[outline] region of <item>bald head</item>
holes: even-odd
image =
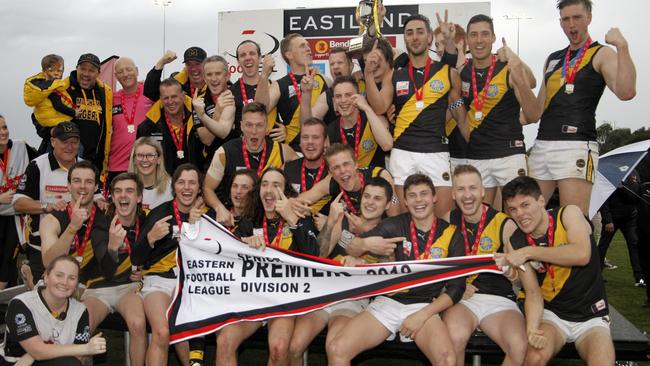
[[[116,61],[115,66],[115,72],[117,79],[124,90],[128,93],[136,92],[137,86],[138,70],[134,62],[131,58],[125,57],[121,57]]]

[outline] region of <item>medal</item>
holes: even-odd
[[[473,99],[473,104],[475,111],[474,117],[477,122],[483,118],[483,111],[482,113],[483,106],[487,98],[487,94],[493,74],[496,63],[496,56],[492,55],[491,62],[480,98],[479,97],[476,74],[473,61],[472,63],[471,72],[472,89]]]
[[[184,151],[182,150],[177,150],[177,153],[176,154],[178,159],[184,159]]]
[[[126,93],[123,92],[121,96],[121,103],[122,111],[125,120],[127,124],[127,132],[131,134],[135,132],[135,116],[137,107],[140,97],[143,92],[143,88],[142,84],[138,84],[138,85],[133,102],[131,110],[131,115],[129,116],[126,112]]]
[[[128,126],[127,124],[127,132],[132,134],[133,133],[135,132],[135,126],[133,124],[129,124]]]
[[[176,154],[178,159],[184,159],[183,144],[183,132],[185,129],[184,117],[185,119],[184,113],[181,121],[181,125],[179,131],[181,136],[177,136],[174,130],[168,115],[166,111],[164,111],[164,115],[168,128],[170,134],[172,138],[174,144],[177,150]]]
[[[574,84],[570,83],[566,83],[568,84],[565,84],[565,93],[568,94],[572,94],[574,91]]]
[[[431,64],[431,58],[427,57],[425,69],[424,68],[422,87],[418,88],[415,82],[414,77],[413,66],[409,60],[409,76],[414,88],[415,100],[415,107],[418,111],[424,109],[424,105],[423,96],[424,86],[427,82],[430,68]]]

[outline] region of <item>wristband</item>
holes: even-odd
[[[450,104],[449,103],[448,109],[450,110],[454,110],[464,105],[464,102],[462,98],[459,98],[458,100]]]

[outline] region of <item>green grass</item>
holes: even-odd
[[[619,232],[615,237],[606,256],[610,262],[618,266],[615,270],[604,270],[604,276],[607,281],[606,288],[609,302],[632,323],[638,328],[646,332],[650,331],[650,308],[641,308],[640,304],[645,301],[645,289],[634,287],[634,280],[629,262],[626,244]],[[123,365],[123,340],[120,332],[105,332],[108,338],[110,350],[106,362],[101,365]],[[244,350],[240,357],[240,365],[255,365],[264,364],[267,357],[267,352],[258,350]],[[365,366],[421,365],[421,363],[413,361],[377,359],[361,363]],[[583,365],[582,361],[566,360],[556,360],[550,364],[557,366]],[[326,358],[322,355],[310,355],[310,365],[326,365]],[[214,361],[214,348],[208,351],[207,364],[212,365]],[[638,365],[650,366],[650,362],[643,362]],[[170,358],[170,365],[178,365],[175,361]],[[650,243],[641,243],[641,245],[650,245]],[[483,365],[489,365],[485,361]],[[471,360],[467,360],[469,365]]]

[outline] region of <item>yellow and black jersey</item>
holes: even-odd
[[[394,90],[393,104],[395,105],[396,121],[393,137],[394,141],[394,147],[403,150],[422,153],[447,152],[448,147],[445,129],[446,114],[448,105],[448,94],[451,89],[450,67],[437,62],[432,62],[427,80],[424,80],[424,68],[413,68],[415,84],[409,78],[409,67],[394,70],[392,82]],[[422,105],[420,110],[415,93],[416,88],[422,88]]]
[[[385,167],[385,153],[377,143],[365,113],[359,112],[361,119],[361,125],[360,130],[361,136],[359,139],[357,162],[359,169],[370,166],[381,167]],[[342,120],[341,119],[328,125],[327,132],[330,144],[339,143],[347,144],[355,148],[356,137],[356,123],[350,128],[343,128],[344,140],[341,134],[341,128]]]
[[[144,214],[136,218],[137,222],[128,227],[122,226],[126,232],[126,239],[123,245],[118,251],[116,258],[108,252],[108,239],[102,240],[101,236],[107,234],[93,230],[91,234],[94,260],[97,270],[93,273],[93,277],[88,279],[86,284],[88,288],[108,287],[117,286],[131,282],[130,278],[132,265],[130,257],[131,251],[137,240],[136,234],[141,228],[146,217]],[[105,217],[101,220],[108,220],[109,227],[111,218]]]
[[[567,94],[563,68],[567,48],[552,53],[547,59],[544,79],[546,90],[546,98],[544,104],[544,111],[541,118],[537,139],[542,140],[589,141],[595,141],[597,137],[595,125],[595,112],[606,85],[603,76],[594,69],[593,60],[597,53],[603,46],[597,42],[593,42],[586,51],[575,77],[573,93]],[[580,49],[570,52],[570,59],[575,60],[579,55]]]
[[[173,200],[164,203],[151,210],[149,214],[141,225],[140,232],[135,245],[131,249],[131,261],[133,265],[142,266],[142,274],[146,276],[153,275],[168,278],[175,278],[176,258],[176,251],[178,247],[178,239],[180,235],[180,228],[175,216],[173,206]],[[167,216],[171,216],[170,222],[170,231],[161,239],[155,242],[153,246],[149,245],[147,235],[157,221]],[[181,225],[188,223],[189,215],[179,211],[179,216]],[[216,219],[216,214],[210,209],[205,214]]]
[[[343,217],[341,224],[341,232],[340,237],[338,241],[335,245],[331,252],[329,253],[328,258],[342,263],[343,258],[347,255],[347,247],[352,240],[356,235],[349,231],[349,222],[347,217]],[[376,263],[380,261],[380,258],[370,253],[367,253],[360,258],[364,259],[368,263]]]
[[[445,130],[448,141],[448,146],[450,158],[465,159],[467,158],[468,143],[467,143],[462,135],[455,119],[451,118],[446,122],[445,126]]]
[[[251,85],[243,83],[246,95],[246,101],[244,101],[244,96],[242,95],[241,86],[242,78],[240,78],[228,88],[232,93],[235,99],[235,106],[236,110],[233,125],[233,130],[237,132],[235,137],[229,136],[225,139],[226,141],[239,136],[242,116],[243,107],[247,104],[253,102],[256,94],[257,85]],[[271,110],[267,115],[267,119],[268,123],[267,128],[267,133],[276,126],[274,126],[277,119],[277,107]]]
[[[475,255],[480,255],[498,253],[504,253],[504,248],[502,241],[502,234],[505,223],[510,219],[504,213],[497,211],[491,207],[487,208],[484,230],[481,235]],[[482,273],[467,278],[467,282],[472,284],[479,289],[479,293],[502,296],[515,301],[516,297],[509,280],[502,275],[487,273]],[[465,223],[467,231],[467,242],[471,255],[475,250],[474,244],[475,242],[479,223],[470,223],[466,221]],[[462,213],[458,208],[450,212],[450,223],[456,226],[463,241],[463,246],[465,249],[465,239],[463,235],[461,221]]]
[[[357,212],[360,212],[360,204],[362,195],[363,187],[367,181],[371,178],[380,176],[381,172],[386,169],[379,167],[374,167],[370,166],[365,168],[360,168],[356,171],[361,174],[363,178],[363,182],[362,186],[360,190],[355,192],[346,192],[353,206]],[[341,192],[341,188],[337,182],[332,178],[329,184],[329,197],[336,197]]]
[[[277,105],[277,120],[286,126],[286,138],[285,143],[289,144],[295,151],[300,151],[299,144],[299,138],[301,126],[299,118],[300,111],[299,106],[299,102],[295,88],[289,74],[277,80],[278,85],[280,92],[280,96]],[[328,89],[325,79],[322,75],[318,74],[314,78],[314,87],[311,94],[311,106],[314,106],[320,94]],[[299,88],[303,75],[294,75],[296,82]]]
[[[544,302],[544,307],[553,312],[562,319],[575,322],[582,322],[595,317],[599,317],[609,314],[608,305],[595,242],[591,239],[591,255],[589,263],[585,266],[578,266],[566,267],[548,263],[530,262],[536,271]],[[557,210],[550,210],[554,223],[553,246],[556,247],[568,244],[568,233],[562,221],[564,207]],[[517,228],[510,240],[514,249],[522,248],[529,245],[524,232]],[[548,246],[548,237],[545,235],[535,240],[535,245]]]
[[[301,182],[302,178],[302,165],[304,158],[300,158],[296,160],[286,162],[284,169],[286,175],[289,183],[294,191],[299,194],[312,188],[315,183],[315,179],[319,174],[319,168],[313,169],[305,168],[305,186],[303,187]],[[312,212],[315,213],[319,212],[326,215],[329,213],[329,204],[332,198],[328,195],[327,195],[311,205]],[[328,174],[327,164],[324,164],[322,172],[319,181],[325,178]]]
[[[475,75],[479,101],[483,100],[483,93],[485,92],[485,100],[481,109],[482,117],[477,120],[475,113],[477,112],[473,94],[472,75],[472,59],[462,69],[460,76],[462,81],[462,94],[465,106],[468,110],[467,117],[469,122],[470,138],[467,153],[467,159],[492,159],[525,153],[524,140],[521,124],[519,120],[521,108],[513,89],[508,85],[509,69],[507,63],[496,61],[491,80],[485,91],[486,83],[489,68],[475,69]]]
[[[239,170],[247,169],[242,149],[242,138],[237,138],[227,142],[222,146],[225,157],[225,162],[223,162],[224,172],[222,180],[218,187],[216,192],[219,198],[223,202],[230,203],[230,188],[234,174]],[[264,161],[264,167],[262,171],[270,167],[282,169],[285,161],[283,153],[282,144],[274,141],[267,137],[265,138],[266,151],[263,155],[264,150],[254,153],[248,152],[248,156],[251,170],[258,172],[260,162]]]
[[[100,269],[95,257],[94,248],[98,246],[102,247],[106,247],[108,243],[108,232],[110,221],[97,207],[92,227],[88,228],[88,219],[76,233],[80,247],[78,251],[73,240],[70,246],[68,254],[78,258],[80,267],[79,283],[87,287],[101,287],[99,283],[91,283],[91,280],[96,279],[100,274]],[[70,220],[67,210],[62,211],[53,211],[51,214],[56,218],[59,223],[61,234],[68,227]],[[91,230],[90,236],[84,248],[83,240],[87,230]]]
[[[163,69],[158,70],[154,67],[147,73],[144,85],[143,95],[155,102],[160,99],[160,94],[159,90]],[[173,73],[172,77],[180,83],[185,94],[191,98],[193,95],[194,90],[191,88],[186,68],[184,68],[179,72]],[[207,89],[207,84],[204,83],[198,95],[203,97]]]
[[[401,243],[397,243],[395,250],[395,261],[407,261],[419,259],[435,259],[460,256],[464,256],[464,248],[461,235],[456,228],[456,226],[435,218],[436,224],[433,243],[427,254],[426,245],[430,232],[424,232],[416,228],[417,243],[412,242],[410,226],[412,220],[410,214],[405,213],[400,215],[382,220],[376,227],[359,236],[365,238],[375,236],[386,238],[403,237],[407,239]],[[444,288],[455,304],[461,299],[465,289],[465,277],[460,277],[449,281],[421,286],[391,294],[391,298],[404,304],[423,303],[430,303],[434,298],[439,296]],[[417,245],[417,250],[420,254],[419,258],[415,257],[414,245]]]
[[[192,103],[190,97],[184,96],[184,121],[185,129],[182,131],[175,130],[170,132],[165,116],[162,103],[159,101],[155,103],[147,113],[145,121],[138,126],[137,133],[137,138],[148,136],[161,143],[164,155],[165,167],[169,175],[173,175],[174,170],[180,165],[184,163],[190,163],[197,164],[198,158],[203,152],[203,147],[196,133],[196,128],[192,114]],[[177,137],[182,137],[183,143],[183,156],[179,157],[172,133]]]
[[[194,95],[194,91],[193,87],[190,82],[187,67],[185,67],[180,71],[172,75],[172,77],[181,83],[183,91],[185,92],[185,94],[191,97]],[[204,83],[199,91],[198,95],[203,96],[207,91],[207,83]]]
[[[79,85],[76,71],[72,71],[69,77],[63,80],[68,86],[66,90],[71,100],[75,110],[79,110],[77,111],[73,120],[79,128],[83,150],[80,147],[80,157],[93,163],[100,171],[102,178],[107,169],[111,138],[112,132],[112,116],[113,96],[111,88],[97,79],[91,89],[84,89]],[[61,100],[66,99],[62,96]]]
[[[326,90],[326,100],[328,108],[327,112],[323,118],[323,121],[328,125],[334,122],[337,122],[339,118],[339,115],[335,108],[333,100],[333,89],[330,88]],[[364,95],[366,94],[366,86],[365,81],[361,79],[357,81],[358,88],[359,94]]]
[[[267,220],[267,234],[269,245],[274,245],[281,248],[315,256],[319,255],[319,247],[316,238],[316,229],[312,218],[309,216],[299,220],[295,226],[290,226],[283,220],[278,218]],[[253,236],[257,236],[264,237],[263,222],[263,218],[260,217],[254,220],[246,218],[242,218],[234,231],[234,235],[241,238]],[[278,233],[278,229],[281,224],[280,239],[276,240]]]

